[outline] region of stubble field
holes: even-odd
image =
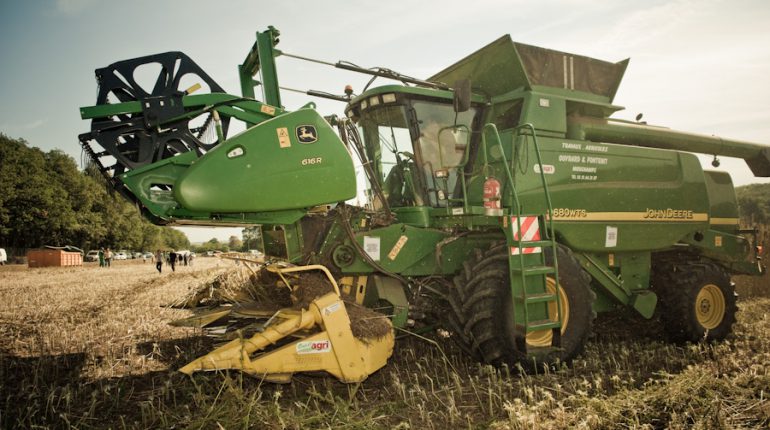
[[[722,343],[701,345],[673,345],[663,341],[657,323],[636,318],[601,317],[584,353],[571,365],[540,375],[521,375],[514,369],[496,370],[464,358],[448,340],[420,338],[401,333],[389,365],[361,384],[345,385],[327,376],[296,376],[290,385],[274,385],[236,372],[196,374],[192,379],[175,370],[210,349],[211,341],[198,330],[172,327],[167,322],[190,315],[188,311],[161,307],[181,297],[234,263],[212,258],[198,258],[194,267],[178,267],[175,273],[156,274],[153,265],[139,261],[116,262],[111,269],[101,269],[92,263],[80,268],[29,269],[24,266],[0,266],[0,428],[376,428],[426,429],[473,428],[518,429],[583,428],[589,429],[644,428],[770,428],[770,298],[742,296],[734,336]]]

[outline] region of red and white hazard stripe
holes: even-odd
[[[519,223],[517,220],[519,217],[512,216],[510,222],[513,239],[519,241],[536,241],[540,240],[539,220],[537,216],[526,216],[520,217],[520,223],[521,229],[519,232]],[[521,253],[526,254],[540,253],[543,249],[540,247],[526,247],[521,249]],[[511,250],[512,255],[518,255],[520,251],[519,247],[513,246]]]

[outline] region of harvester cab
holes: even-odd
[[[373,162],[374,180],[382,182],[383,196],[390,208],[423,206],[440,207],[452,206],[462,202],[462,194],[458,189],[473,134],[471,130],[478,127],[480,109],[472,107],[458,113],[453,106],[453,95],[452,91],[396,86],[384,86],[368,91],[350,101],[346,114],[358,127],[365,143],[365,157]]]
[[[96,106],[80,108],[82,119],[91,119],[91,131],[80,136],[81,145],[108,182],[156,224],[261,226],[265,254],[283,261],[264,268],[252,279],[265,290],[290,290],[293,299],[267,311],[247,302],[197,315],[186,323],[202,327],[244,319],[260,320],[251,330],[223,330],[237,339],[185,367],[183,371],[235,368],[285,382],[294,372],[324,370],[347,382],[359,381],[384,365],[393,348],[393,327],[445,327],[463,351],[484,362],[536,368],[568,360],[578,354],[591,331],[595,314],[629,308],[649,319],[657,311],[671,340],[722,340],[731,332],[736,308],[732,274],[762,274],[755,230],[741,228],[735,189],[727,172],[704,171],[694,153],[743,158],[756,176],[770,176],[770,149],[764,145],[699,135],[609,118],[622,108],[612,104],[629,60],[613,63],[513,42],[506,35],[427,79],[417,79],[382,68],[366,69],[344,62],[323,64],[400,82],[337,95],[310,90],[306,94],[345,102],[345,118],[319,116],[312,103],[292,112],[282,108],[275,57],[301,57],[276,50],[278,31],[272,27],[261,33],[239,68],[242,96],[229,95],[184,54],[173,52],[119,62],[96,71],[99,90]],[[356,327],[375,320],[388,322],[375,336],[355,337]],[[156,78],[143,87],[136,79],[137,71],[152,65],[158,70]],[[369,196],[365,208],[345,204],[364,187]],[[323,268],[327,276],[318,283],[302,271],[309,267]],[[346,315],[361,314],[358,304],[386,314],[355,319]],[[357,186],[353,157],[357,158],[368,182]],[[247,130],[230,137],[232,120],[244,122]],[[255,85],[262,85],[263,101],[255,100]],[[340,369],[355,361],[354,372]]]

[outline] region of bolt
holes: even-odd
[[[703,299],[700,304],[700,309],[702,313],[708,313],[710,309],[710,301]]]

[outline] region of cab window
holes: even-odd
[[[451,206],[462,198],[458,185],[459,174],[462,170],[466,149],[470,142],[471,135],[470,131],[476,112],[473,108],[465,112],[456,113],[450,104],[415,101],[413,105],[419,126],[419,135],[418,140],[415,144],[415,150],[427,187],[427,192],[431,206]]]

